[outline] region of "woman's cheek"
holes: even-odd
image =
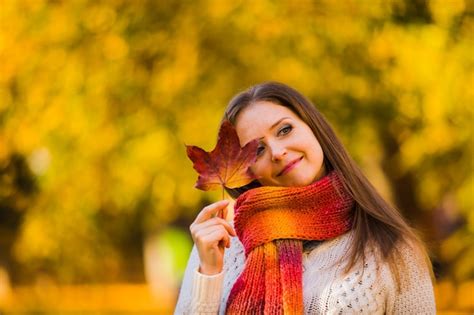
[[[259,177],[258,170],[255,166],[251,166],[250,169],[250,170],[257,178]]]
[[[257,164],[257,166],[254,166],[250,168],[250,169],[255,176],[256,176],[257,180],[259,180],[264,179],[264,175],[262,171],[261,166],[260,168]]]

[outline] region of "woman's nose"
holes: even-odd
[[[272,162],[276,162],[282,160],[286,154],[287,153],[285,148],[283,147],[276,147],[276,146],[271,148],[272,152]]]

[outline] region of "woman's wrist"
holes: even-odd
[[[200,265],[197,271],[202,274],[210,276],[220,274],[222,271],[222,266],[221,268],[217,267],[211,267],[203,265]]]

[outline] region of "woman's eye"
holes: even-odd
[[[289,125],[287,126],[286,126],[281,129],[280,128],[279,134],[287,134],[291,131],[293,127]]]
[[[261,154],[263,152],[264,148],[264,147],[261,146],[257,148],[257,156]]]

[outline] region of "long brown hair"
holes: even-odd
[[[229,102],[223,118],[234,124],[238,115],[242,109],[258,101],[269,101],[287,107],[300,117],[312,130],[319,142],[324,153],[324,164],[326,171],[337,170],[342,176],[344,185],[355,200],[354,219],[353,227],[354,239],[349,249],[349,260],[345,271],[348,272],[359,260],[364,264],[366,259],[365,252],[367,245],[374,246],[382,259],[387,262],[396,280],[398,288],[400,289],[403,261],[400,257],[399,244],[403,243],[410,246],[419,253],[430,272],[433,280],[432,267],[425,247],[417,233],[410,227],[396,208],[383,199],[349,155],[346,150],[325,118],[310,101],[294,89],[281,83],[273,82],[266,82],[252,87],[238,94]],[[255,181],[248,185],[235,189],[227,189],[228,193],[234,198],[249,189],[260,186],[259,182]]]

